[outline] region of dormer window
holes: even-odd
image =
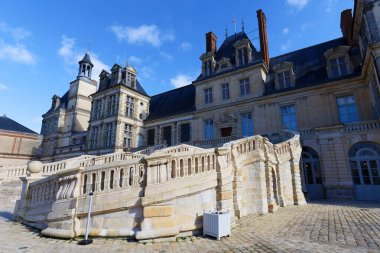
[[[344,56],[342,56],[340,57],[334,58],[330,60],[331,76],[334,78],[347,75],[349,74],[348,65]]]
[[[286,70],[288,71],[281,72],[277,74],[278,85],[279,89],[290,88],[291,86],[291,77],[290,70]]]
[[[294,86],[295,82],[295,75],[293,69],[293,63],[291,62],[285,62],[277,64],[272,68],[275,72],[275,83],[276,89],[284,89],[289,88]]]
[[[249,39],[243,39],[234,43],[235,51],[235,59],[237,67],[244,66],[248,64],[252,61],[252,48],[251,48]]]
[[[336,78],[348,75],[352,73],[352,70],[350,62],[349,54],[350,47],[348,46],[341,46],[334,48],[327,51],[324,54],[327,63],[326,66],[327,71],[329,78]]]

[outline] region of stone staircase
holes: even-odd
[[[10,218],[11,214],[13,214],[14,209],[16,202],[16,201],[20,199],[22,187],[22,181],[18,179],[17,179],[9,181],[5,180],[0,180],[0,216],[9,216],[5,218]]]

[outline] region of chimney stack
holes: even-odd
[[[216,52],[216,48],[217,38],[213,32],[208,32],[206,35],[206,53],[210,52],[214,53]]]
[[[264,62],[269,66],[269,56],[268,43],[267,36],[266,23],[266,19],[265,15],[261,9],[257,11],[257,15],[259,28],[260,42],[260,48],[262,57]]]
[[[353,45],[352,34],[352,27],[353,23],[352,10],[350,9],[346,9],[348,10],[344,10],[341,14],[341,22],[340,26],[343,36],[348,44],[351,45]]]

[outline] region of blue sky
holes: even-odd
[[[201,65],[199,57],[205,50],[205,33],[212,31],[216,34],[220,46],[225,36],[226,25],[230,36],[235,30],[231,19],[236,15],[237,31],[241,31],[241,20],[244,19],[245,29],[255,46],[259,50],[256,10],[261,8],[266,13],[270,55],[271,57],[340,37],[340,11],[353,7],[353,0],[238,0],[234,1],[174,0],[114,1],[110,2],[102,1],[72,0],[56,1],[2,0],[0,4],[0,114],[4,114],[37,132],[40,131],[41,115],[49,109],[53,94],[61,96],[68,90],[70,81],[76,79],[78,58],[83,56],[89,46],[96,73],[109,68],[115,63],[123,64],[127,62],[135,66],[138,72],[138,78],[149,95],[154,95],[191,82],[199,75]]]

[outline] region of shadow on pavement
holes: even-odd
[[[13,221],[13,213],[5,211],[0,211],[0,217],[7,219],[5,220]]]

